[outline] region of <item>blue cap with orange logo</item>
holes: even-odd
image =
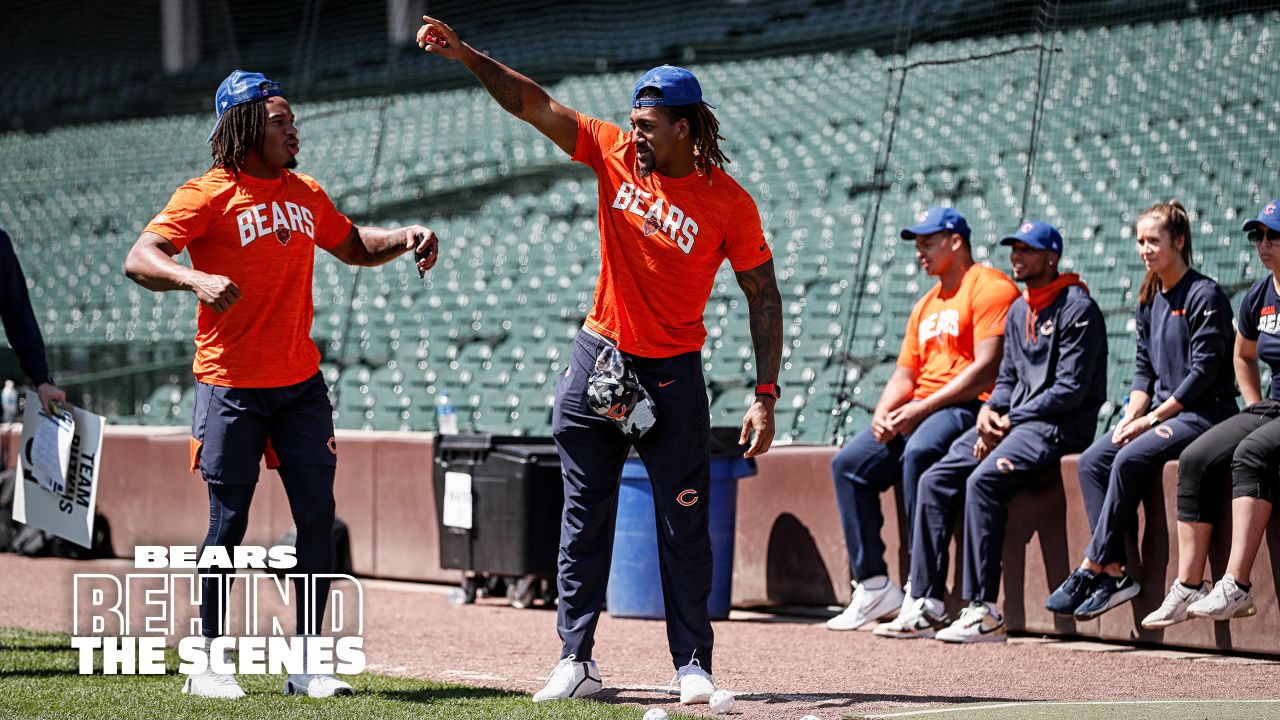
[[[1017,232],[1001,239],[1000,244],[1008,246],[1018,242],[1022,242],[1035,249],[1050,251],[1058,255],[1062,254],[1063,242],[1062,237],[1057,228],[1043,221],[1026,221],[1019,228]]]
[[[918,215],[916,226],[901,229],[901,238],[908,240],[913,240],[920,235],[926,235],[946,230],[958,233],[967,240],[970,236],[970,230],[963,215],[954,209],[947,207],[933,207]]]

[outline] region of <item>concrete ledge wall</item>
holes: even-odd
[[[1203,648],[1225,648],[1280,655],[1280,609],[1277,605],[1277,580],[1280,576],[1280,512],[1272,519],[1253,573],[1258,616],[1219,624],[1195,620],[1158,632],[1142,631],[1137,622],[1160,603],[1176,575],[1176,463],[1167,464],[1161,482],[1152,481],[1139,513],[1137,544],[1130,543],[1130,568],[1144,589],[1136,601],[1085,624],[1054,616],[1042,607],[1046,597],[1080,560],[1090,535],[1076,472],[1076,456],[1068,456],[1056,472],[1011,503],[1001,601],[1011,629]],[[736,606],[841,605],[850,600],[849,567],[830,474],[834,447],[780,446],[759,460],[759,474],[739,482],[732,600]],[[433,438],[432,434],[338,431],[339,465],[335,490],[339,515],[348,525],[354,571],[363,576],[456,583],[461,572],[439,568],[438,517],[433,488]],[[127,557],[138,544],[200,544],[207,526],[207,492],[203,482],[189,472],[189,437],[187,429],[120,427],[107,430],[97,509],[110,521],[115,554]],[[262,469],[246,543],[271,544],[292,525],[287,499],[275,472]],[[907,575],[900,491],[881,494],[886,523],[883,530],[892,577],[901,583]],[[1208,573],[1215,579],[1223,574],[1230,543],[1229,509],[1215,527]],[[959,609],[959,547],[953,547],[951,610]],[[16,446],[17,435],[9,435],[7,445]]]
[[[339,465],[334,488],[339,517],[348,525],[353,569],[359,575],[443,582],[459,582],[460,571],[439,569],[437,513],[432,485],[433,435],[421,433],[363,432],[338,431]],[[106,431],[97,508],[109,521],[114,553],[127,558],[135,545],[200,545],[208,525],[208,497],[205,484],[189,471],[189,430],[173,428],[112,427]],[[251,512],[246,544],[270,545],[293,525],[288,501],[276,473],[263,467]]]
[[[1142,593],[1132,602],[1087,623],[1056,616],[1042,607],[1047,597],[1081,560],[1091,534],[1079,486],[1076,455],[1066,456],[1059,473],[1053,473],[1011,502],[1005,548],[1001,603],[1011,629],[1053,635],[1066,634],[1114,640],[1151,642],[1192,648],[1227,649],[1280,655],[1280,608],[1276,601],[1280,582],[1280,512],[1273,514],[1252,574],[1257,616],[1218,623],[1195,619],[1160,631],[1142,631],[1139,621],[1160,604],[1177,574],[1176,504],[1177,463],[1167,463],[1161,478],[1152,480],[1138,512],[1138,532],[1128,545],[1129,570],[1142,585]],[[850,573],[829,466],[836,449],[824,447],[780,447],[758,460],[760,473],[739,483],[733,594],[735,604],[749,606],[846,604],[851,596]],[[907,577],[900,491],[881,494],[885,523],[883,534],[892,577],[901,584]],[[1224,573],[1232,534],[1229,502],[1223,502],[1223,515],[1215,524],[1207,575],[1216,581]],[[949,608],[953,614],[959,609],[959,577],[955,561],[961,550],[953,541]]]

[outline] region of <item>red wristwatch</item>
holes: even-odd
[[[760,384],[755,387],[755,396],[769,396],[775,399],[779,399],[781,395],[781,387],[776,383],[767,383],[763,384]]]

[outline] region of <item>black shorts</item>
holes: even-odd
[[[336,445],[331,406],[322,374],[318,372],[309,379],[294,385],[275,388],[233,388],[197,383],[192,428],[191,468],[193,473],[198,468],[206,482],[222,484],[251,484],[257,482],[261,458],[266,456],[269,467],[296,465],[319,465],[336,466]]]

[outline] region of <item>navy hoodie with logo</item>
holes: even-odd
[[[1008,416],[1013,426],[1040,420],[1058,428],[1064,452],[1086,448],[1093,438],[1099,410],[1106,397],[1107,348],[1105,323],[1101,312],[1083,285],[1068,285],[1039,312],[1033,313],[1025,297],[1019,297],[1010,308],[1006,319],[1003,354],[996,385],[987,403],[992,409]]]
[[[1136,313],[1137,337],[1135,377],[1131,388],[1152,395],[1151,409],[1173,396],[1182,404],[1185,410],[1205,414],[1211,418],[1221,418],[1236,410],[1232,349],[1234,334],[1230,301],[1215,281],[1191,268],[1170,290],[1158,293],[1151,303],[1139,306]]]

